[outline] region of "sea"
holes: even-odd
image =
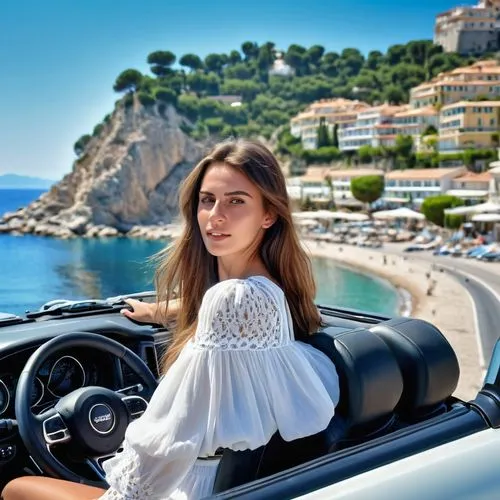
[[[0,312],[19,314],[35,310],[48,301],[61,298],[75,300],[90,298],[102,298],[153,289],[152,279],[154,270],[152,256],[164,247],[165,242],[122,238],[104,239],[78,239],[64,240],[30,235],[20,236],[0,234]],[[329,259],[318,258],[313,260],[313,268],[318,288],[316,299],[318,304],[345,307],[390,315],[398,314],[401,306],[401,296],[391,284],[377,277],[357,272],[338,265]],[[44,192],[40,190],[0,189],[0,214],[17,210],[38,198]]]

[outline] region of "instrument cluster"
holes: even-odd
[[[64,354],[46,360],[39,370],[35,379],[31,394],[31,406],[33,410],[42,409],[75,390],[81,387],[98,384],[98,368],[96,362],[87,358],[81,359],[73,354]],[[0,418],[13,412],[18,377],[17,373],[0,373]],[[19,374],[24,365],[19,367]]]

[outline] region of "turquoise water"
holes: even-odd
[[[95,240],[80,239],[64,240],[31,236],[18,237],[0,234],[0,311],[20,314],[27,310],[37,309],[44,302],[58,298],[76,299],[105,297],[152,289],[153,266],[147,260],[165,244],[157,241],[143,241],[122,238]],[[315,259],[313,263],[314,272],[318,286],[317,302],[324,305],[341,306],[393,315],[397,312],[399,299],[395,289],[384,281],[340,267],[327,259]],[[21,191],[7,195],[0,189],[0,213],[13,210],[33,200],[41,193]]]

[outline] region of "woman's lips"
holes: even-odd
[[[214,231],[215,232],[208,232],[207,235],[211,240],[216,241],[220,241],[225,239],[229,237],[230,235]]]

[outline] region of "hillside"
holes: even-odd
[[[156,51],[147,56],[152,75],[145,75],[134,69],[125,69],[116,79],[113,90],[125,94],[123,102],[130,105],[133,92],[144,106],[150,106],[171,104],[193,124],[184,130],[195,139],[261,135],[269,138],[277,128],[288,123],[290,118],[317,99],[340,97],[362,100],[371,103],[388,101],[396,104],[407,101],[410,89],[442,72],[474,62],[474,58],[451,53],[443,53],[442,49],[426,39],[389,47],[386,53],[371,51],[366,57],[356,48],[346,48],[340,53],[326,51],[324,47],[317,45],[307,48],[293,43],[286,51],[278,50],[272,41],[259,46],[252,42],[244,42],[239,50],[233,50],[227,54],[209,54],[203,60],[195,54],[185,54],[179,57],[168,50]],[[85,134],[75,144],[75,152],[80,155],[89,139],[98,133],[108,118],[96,126],[92,134]],[[219,96],[231,96],[240,102],[229,104]],[[492,57],[484,53],[483,58]]]
[[[140,226],[165,226],[176,216],[179,183],[200,158],[207,145],[226,137],[242,137],[276,138],[276,132],[289,122],[290,117],[317,99],[333,97],[357,98],[372,103],[385,100],[397,103],[406,101],[410,88],[440,72],[470,63],[473,59],[445,53],[428,41],[417,41],[390,47],[385,55],[374,50],[365,57],[357,49],[347,48],[340,53],[328,52],[321,46],[306,48],[293,44],[282,54],[269,42],[261,46],[251,42],[242,43],[241,51],[234,50],[227,54],[209,54],[204,60],[193,54],[186,54],[179,58],[169,51],[152,52],[147,58],[154,76],[144,75],[133,69],[124,70],[116,79],[114,90],[125,94],[116,102],[114,110],[95,126],[91,134],[85,134],[73,144],[76,156],[72,172],[31,205],[0,219],[0,232],[30,233],[63,237],[86,236],[144,235]],[[163,237],[162,229],[153,229],[154,237]]]
[[[133,234],[137,226],[169,224],[177,211],[179,183],[201,158],[203,145],[191,139],[181,130],[186,122],[170,105],[160,115],[156,109],[142,106],[136,99],[133,106],[118,106],[106,124],[86,145],[85,151],[75,163],[71,172],[38,199],[27,207],[5,215],[0,221],[0,232],[30,233],[60,237],[87,236],[115,236],[129,232]]]

